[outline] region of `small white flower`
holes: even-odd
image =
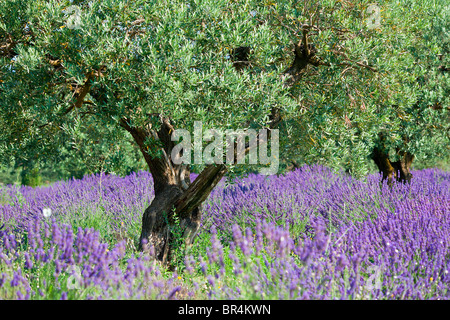
[[[45,217],[47,218],[51,216],[52,213],[50,208],[44,208],[42,211],[42,212],[44,216]]]

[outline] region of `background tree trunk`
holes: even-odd
[[[387,180],[388,185],[392,185],[394,180],[401,182],[410,182],[412,175],[410,171],[411,167],[414,157],[411,153],[403,151],[397,148],[397,155],[399,156],[399,160],[394,162],[389,159],[388,151],[383,147],[383,143],[384,137],[380,134],[380,145],[374,148],[371,156],[378,168],[380,173],[383,175],[383,180]]]
[[[380,173],[382,173],[382,180],[387,180],[388,185],[391,185],[393,181],[394,169],[389,159],[388,154],[387,152],[380,147],[374,147],[373,151],[371,156],[377,166]]]
[[[400,156],[400,160],[396,161],[397,162],[392,162],[392,166],[394,167],[394,173],[397,180],[397,181],[404,182],[410,182],[413,176],[410,171],[414,156],[408,152],[405,152],[397,150],[397,154]]]

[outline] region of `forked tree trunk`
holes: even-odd
[[[222,165],[208,165],[191,185],[189,166],[184,164],[177,165],[172,162],[171,155],[174,144],[171,140],[171,134],[174,129],[168,118],[160,118],[161,124],[160,130],[155,132],[149,124],[146,128],[132,127],[126,119],[122,119],[120,125],[130,132],[141,151],[149,167],[154,183],[155,196],[150,205],[143,214],[141,235],[139,241],[139,250],[144,250],[144,243],[153,248],[155,256],[165,264],[172,260],[172,248],[175,240],[171,229],[175,224],[174,211],[179,219],[179,228],[184,231],[182,236],[186,246],[190,246],[200,226],[202,209],[202,204],[226,172],[226,167]],[[146,140],[150,140],[150,145],[152,139],[158,140],[163,144],[162,157],[153,157],[149,155]]]

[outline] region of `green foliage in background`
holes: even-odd
[[[424,165],[449,157],[449,75],[445,69],[449,64],[449,8],[445,0],[405,1],[379,1],[380,27],[368,28],[370,1],[311,1],[225,0],[183,1],[137,0],[129,1],[5,0],[0,5],[0,161],[5,165],[27,166],[32,162],[39,162],[42,168],[60,168],[77,176],[102,170],[124,173],[145,167],[130,135],[117,125],[125,117],[135,126],[148,125],[152,114],[157,113],[170,117],[174,127],[193,131],[193,121],[203,121],[203,131],[212,128],[228,129],[261,128],[268,126],[272,107],[280,108],[283,119],[280,128],[281,158],[287,162],[294,159],[301,163],[317,162],[336,168],[345,168],[355,176],[362,176],[370,169],[368,159],[382,132],[386,136],[385,147],[391,151],[397,148],[411,152]],[[294,87],[284,87],[283,72],[293,64],[293,44],[300,41],[305,24],[309,26],[309,38],[322,65],[308,65]],[[232,49],[240,46],[250,47],[249,68],[237,73],[231,60]],[[156,141],[148,141],[148,152],[155,156],[161,153]],[[235,166],[235,174],[256,168]],[[67,11],[70,5],[76,5],[80,13]],[[80,25],[75,29],[72,24],[79,19]]]

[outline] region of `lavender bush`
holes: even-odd
[[[175,273],[169,272],[155,261],[150,254],[136,252],[142,213],[152,199],[152,185],[150,173],[141,172],[122,178],[112,175],[96,175],[39,188],[7,186],[0,189],[0,299],[447,299],[450,295],[448,290],[450,262],[449,186],[450,173],[434,169],[413,172],[414,178],[411,184],[396,184],[391,188],[382,183],[379,175],[370,175],[363,182],[344,174],[335,174],[322,166],[305,167],[278,177],[251,175],[228,186],[223,181],[213,192],[206,203],[203,223],[194,246],[189,249]]]

